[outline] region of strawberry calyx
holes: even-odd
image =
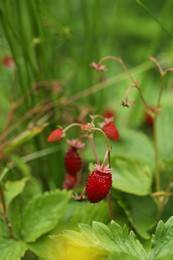
[[[105,117],[103,122],[100,123],[100,127],[102,128],[110,123],[112,123],[114,121],[114,117]]]
[[[76,149],[83,149],[85,146],[85,144],[77,139],[75,139],[69,140],[68,138],[67,143],[68,144],[72,147]]]
[[[108,174],[111,173],[111,167],[110,169],[109,165],[105,165],[107,166],[103,165],[95,164],[94,170],[97,171]]]

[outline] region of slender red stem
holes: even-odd
[[[110,217],[111,220],[114,220],[115,219],[114,216],[111,202],[110,193],[108,193],[106,197],[108,205]]]
[[[0,188],[0,197],[2,204],[2,212],[5,223],[9,232],[11,238],[14,239],[14,234],[10,223],[7,215],[7,210],[5,200],[3,191],[1,185]]]
[[[99,164],[99,160],[95,146],[93,136],[93,134],[90,134],[88,137],[90,142],[93,153],[97,164]]]

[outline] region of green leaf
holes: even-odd
[[[172,143],[173,137],[173,130],[172,132],[173,126],[173,108],[170,106],[163,109],[163,110],[159,115],[157,121],[157,134],[158,142],[159,154],[160,158],[167,162],[168,161],[169,163],[169,161],[173,162],[173,147]]]
[[[113,238],[118,248],[119,252],[135,257],[139,258],[141,260],[146,259],[146,253],[142,245],[135,237],[135,235],[133,231],[129,231],[131,232],[129,234],[128,231],[126,227],[123,228],[115,222],[112,222],[110,228],[112,232],[113,236]]]
[[[111,152],[111,158],[116,157],[121,157],[153,165],[154,159],[154,153],[153,146],[150,140],[144,133],[137,131],[136,131],[129,129],[125,129],[127,130],[121,130],[121,138],[119,142],[111,142],[112,149]],[[103,144],[103,139],[99,138],[95,135],[95,144],[99,159],[103,158],[106,150],[106,148]],[[90,145],[88,145],[85,149],[84,154],[85,152],[85,158],[89,161],[93,161],[93,154]]]
[[[129,193],[142,196],[149,194],[150,194],[151,190],[152,178],[152,174],[150,169],[148,165],[146,164],[142,164],[134,161],[128,160],[121,158],[112,158],[111,162],[113,179],[113,187],[119,190]]]
[[[5,191],[4,191],[7,208],[9,206],[13,199],[21,193],[22,193],[23,190],[25,186],[29,179],[30,178],[26,177],[22,179],[17,181],[6,181],[5,186]]]
[[[12,226],[13,232],[15,233],[15,237],[20,238],[21,238],[21,223],[25,206],[26,206],[33,197],[41,193],[41,188],[40,184],[35,178],[31,178],[26,184],[23,190],[23,192],[13,199],[12,203],[9,204],[8,211],[8,215],[10,222]]]
[[[21,171],[22,175],[27,176],[31,176],[31,171],[29,165],[22,160],[21,157],[14,155],[13,154],[12,158],[11,158],[14,165],[16,167]]]
[[[137,233],[143,238],[145,239],[149,239],[150,237],[149,231],[153,228],[156,223],[157,215],[157,209],[156,205],[151,196],[136,196],[128,194],[121,194],[119,199],[118,200],[119,205],[123,208],[131,224],[134,228]]]
[[[121,137],[120,142],[114,143],[112,143],[112,146],[111,157],[117,156],[118,157],[123,157],[129,159],[134,160],[145,163],[153,164],[154,158],[154,153],[153,146],[150,140],[144,133],[137,131],[129,129],[128,129],[121,131]]]
[[[5,223],[4,219],[0,214],[0,238],[7,237],[9,236],[9,232]]]
[[[151,250],[149,256],[149,260],[163,260],[170,259],[168,258],[173,259],[173,247],[172,249],[173,241],[173,217],[170,217],[166,223],[162,222],[164,221],[159,221],[159,222],[156,229],[155,235],[153,235],[152,240],[152,245]]]
[[[67,206],[66,211],[63,217],[60,221],[60,225],[61,223],[62,227],[59,225],[58,224],[58,228],[68,228],[77,227],[78,223],[83,222],[81,223],[91,224],[93,220],[100,221],[105,222],[103,223],[108,223],[110,219],[109,214],[108,207],[106,201],[101,201],[100,203],[96,203],[94,204],[87,201],[85,201],[81,203],[74,201],[70,201],[68,204],[68,208]]]
[[[100,222],[95,222],[95,220],[91,226],[84,224],[79,225],[80,232],[69,230],[71,231],[64,232],[64,235],[61,236],[61,238],[66,240],[67,243],[74,243],[76,248],[87,247],[91,247],[96,248],[103,252],[108,256],[117,253],[118,255],[125,254],[128,256],[135,257],[139,260],[143,260],[146,259],[146,253],[144,249],[140,243],[135,237],[135,235],[131,230],[130,234],[125,226],[123,229],[120,225],[113,221],[111,223],[109,227],[104,224]]]
[[[20,241],[10,240],[4,239],[0,239],[0,258],[3,260],[21,260],[21,258],[24,254],[27,249],[27,245],[24,242]]]
[[[10,169],[7,167],[6,168],[5,167],[1,173],[0,178],[0,183],[1,183],[3,179],[6,175]]]
[[[48,232],[55,227],[60,218],[62,213],[65,208],[66,204],[70,198],[71,194],[70,192],[57,190],[56,191],[48,192],[45,193],[37,196],[32,199],[25,208],[23,213],[22,224],[22,230],[23,236],[25,241],[30,242],[32,242],[42,235]]]
[[[51,233],[56,234],[60,232],[64,229],[76,229],[78,225],[79,221],[80,222],[88,224],[92,224],[93,219],[94,220],[101,221],[105,223],[109,223],[110,219],[107,205],[106,201],[101,201],[100,203],[94,204],[90,203],[87,201],[82,202],[82,203],[71,200],[68,204],[68,205],[64,214],[61,218],[56,227]],[[37,239],[37,241],[31,244],[30,245],[30,249],[38,255],[41,256],[45,256],[46,252],[50,250],[50,239],[47,238],[42,236],[41,238]]]
[[[79,231],[69,230],[64,230],[64,232],[58,235],[55,235],[44,238],[43,237],[39,239],[39,243],[30,244],[30,248],[40,256],[44,259],[54,260],[55,259],[61,260],[66,259],[83,259],[87,260],[90,259],[94,260],[99,259],[115,259],[138,260],[146,260],[147,258],[146,253],[141,243],[136,239],[135,234],[131,231],[129,233],[126,227],[122,228],[120,225],[113,221],[111,222],[110,227],[100,222],[93,221],[92,226],[85,224],[79,224]]]
[[[138,260],[140,259],[134,256],[130,256],[126,254],[121,253],[123,254],[113,253],[109,258],[109,260]]]

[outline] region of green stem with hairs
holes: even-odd
[[[155,162],[155,174],[156,188],[156,192],[159,192],[160,190],[160,172],[159,167],[158,152],[158,147],[157,136],[157,132],[156,121],[157,117],[154,118],[153,130],[154,146]]]
[[[0,187],[0,197],[2,205],[2,214],[6,225],[9,232],[10,237],[13,239],[14,239],[14,234],[10,223],[7,215],[7,210],[5,200],[3,191],[1,185]]]
[[[95,146],[94,142],[93,133],[88,136],[91,146],[95,159],[97,164],[99,165],[99,160]]]

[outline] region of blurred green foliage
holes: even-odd
[[[156,105],[160,77],[156,70],[154,65],[149,59],[150,54],[156,58],[163,68],[172,67],[173,61],[173,29],[172,18],[173,4],[172,0],[161,1],[139,0],[49,0],[2,0],[0,4],[0,94],[0,169],[2,173],[0,180],[5,189],[9,205],[9,216],[18,233],[20,230],[20,217],[14,219],[13,212],[22,218],[20,208],[33,196],[47,190],[51,191],[61,188],[65,173],[64,166],[64,156],[67,145],[62,141],[57,144],[47,144],[47,135],[59,125],[64,127],[75,121],[86,122],[89,118],[90,113],[102,114],[106,108],[110,108],[116,113],[116,123],[121,132],[122,142],[118,144],[113,144],[112,158],[113,166],[119,161],[124,162],[123,173],[114,171],[114,175],[122,176],[122,186],[118,188],[115,182],[112,196],[116,202],[113,206],[118,212],[118,222],[125,218],[128,225],[133,227],[138,234],[146,240],[150,237],[149,231],[157,223],[156,206],[149,196],[153,177],[150,173],[146,176],[147,184],[141,197],[135,196],[141,193],[141,179],[135,176],[142,176],[145,164],[149,165],[153,171],[153,146],[151,129],[146,127],[144,120],[144,107],[140,101],[138,92],[134,90],[129,96],[136,101],[136,105],[129,109],[123,108],[120,102],[124,99],[126,90],[131,83],[128,77],[119,64],[112,61],[106,61],[105,65],[109,69],[104,72],[93,71],[90,65],[93,61],[98,62],[103,56],[112,55],[121,57],[134,76],[140,82],[143,93],[148,103],[152,105]],[[157,123],[159,142],[159,151],[161,171],[168,173],[163,179],[162,186],[166,186],[171,174],[172,160],[172,145],[170,141],[172,134],[172,76],[165,78],[162,104],[167,106]],[[62,227],[55,230],[65,228],[67,219],[70,228],[75,226],[81,219],[84,223],[91,224],[92,220],[108,222],[106,213],[101,215],[101,210],[106,208],[106,204],[96,207],[88,206],[84,204],[80,207],[71,201],[67,206],[65,219],[60,220]],[[53,214],[53,222],[47,217],[48,224],[43,232],[39,230],[34,239],[48,231],[56,224],[56,211],[60,210],[56,205]],[[6,241],[17,249],[16,253],[18,260],[25,250],[25,243]],[[95,143],[102,159],[105,149],[98,136]],[[93,162],[93,156],[88,146],[83,154],[87,162]],[[4,64],[4,57],[11,57],[16,65],[9,67]],[[131,188],[126,182],[129,171],[134,173]],[[71,130],[68,138],[75,138],[79,130]],[[9,233],[0,218],[0,228],[5,234]],[[141,203],[145,204],[150,214],[146,214],[140,207]],[[162,214],[165,219],[170,216],[170,210],[166,206],[166,212]],[[36,259],[27,252],[24,259]],[[45,195],[40,195],[41,207],[44,203]],[[34,212],[35,203],[33,199],[33,207],[28,208],[28,212]],[[131,165],[130,170],[126,166],[129,161]],[[134,192],[132,190],[134,183],[137,183]],[[124,190],[134,195],[123,194]],[[52,206],[47,201],[46,207]],[[29,224],[26,229],[32,229]],[[89,217],[90,209],[93,213]],[[135,208],[139,209],[136,214]]]

